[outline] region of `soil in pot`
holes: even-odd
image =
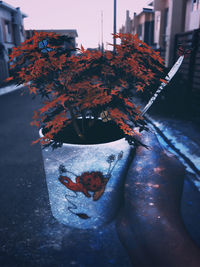
[[[54,137],[54,141],[59,142],[73,144],[97,144],[106,143],[118,140],[122,138],[124,138],[124,134],[122,130],[119,128],[117,124],[112,121],[104,122],[100,120],[98,120],[93,123],[93,119],[85,119],[84,122],[80,119],[76,122],[81,130],[84,126],[84,134],[85,138],[84,140],[78,137],[78,136],[75,131],[73,126],[72,123],[67,126]],[[45,131],[42,132],[45,133]]]

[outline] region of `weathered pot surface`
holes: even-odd
[[[123,175],[126,169],[131,148],[125,138],[120,139],[112,142],[97,144],[81,145],[64,143],[62,147],[53,150],[51,147],[45,148],[42,151],[47,184],[52,214],[59,222],[72,227],[84,229],[91,228],[96,228],[110,222],[114,217],[119,207],[120,195],[123,184]],[[41,129],[40,131],[40,137],[44,136]]]

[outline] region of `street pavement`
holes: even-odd
[[[37,129],[29,125],[32,119],[33,111],[40,107],[40,103],[37,98],[33,100],[26,92],[22,97],[23,88],[0,96],[0,177],[1,181],[0,192],[0,267],[36,267],[45,266],[66,267],[70,266],[81,267],[108,267],[112,266],[119,267],[127,267],[131,266],[127,255],[118,238],[115,228],[114,222],[101,229],[91,230],[80,230],[68,227],[59,223],[52,215],[50,209],[44,169],[40,145],[38,144],[32,146],[31,142],[39,137]],[[192,239],[200,246],[200,193],[192,181],[192,173],[188,172],[185,181],[182,202],[182,214],[185,225]]]
[[[200,138],[199,140],[200,132],[200,126],[190,121],[162,117],[154,115],[150,117],[152,123],[158,134],[160,143],[167,149],[176,155],[179,159],[185,165],[187,172],[194,176],[192,180],[200,192]]]
[[[1,181],[0,192],[0,267],[12,267],[51,266],[60,267],[75,266],[80,267],[97,266],[122,266],[126,267],[130,266],[128,257],[117,236],[114,223],[100,230],[79,230],[71,228],[61,224],[53,218],[50,209],[40,144],[31,146],[31,142],[39,137],[37,129],[29,125],[32,119],[33,111],[41,105],[37,99],[32,100],[30,96],[26,94],[22,96],[22,90],[18,90],[10,93],[0,96],[0,177]]]
[[[175,154],[178,159],[183,163],[189,176],[190,176],[190,179],[194,184],[200,192],[200,137],[199,139],[200,131],[200,124],[188,119],[178,118],[173,115],[164,115],[158,110],[153,110],[153,113],[150,107],[149,111],[145,116],[147,121],[153,128],[161,145],[166,149]],[[134,97],[134,101],[140,106],[141,110],[145,107],[146,103],[145,103],[136,97]]]

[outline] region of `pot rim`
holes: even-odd
[[[84,147],[99,146],[97,147],[101,146],[104,146],[110,144],[108,145],[113,145],[118,143],[123,142],[125,141],[128,145],[128,141],[126,141],[125,137],[118,139],[114,141],[104,143],[96,144],[78,144],[64,143],[61,145],[67,147],[71,146],[78,147],[78,146],[80,147]],[[40,128],[39,132],[39,136],[41,137],[45,137],[44,136],[42,132],[42,128]]]

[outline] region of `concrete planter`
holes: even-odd
[[[101,144],[87,145],[80,145],[64,143],[62,147],[54,150],[51,148],[46,148],[42,150],[50,203],[53,216],[61,223],[72,227],[84,229],[91,228],[97,228],[111,221],[115,215],[119,207],[120,196],[123,183],[123,175],[127,165],[131,148],[125,138],[115,141]],[[43,137],[41,129],[39,135]]]

